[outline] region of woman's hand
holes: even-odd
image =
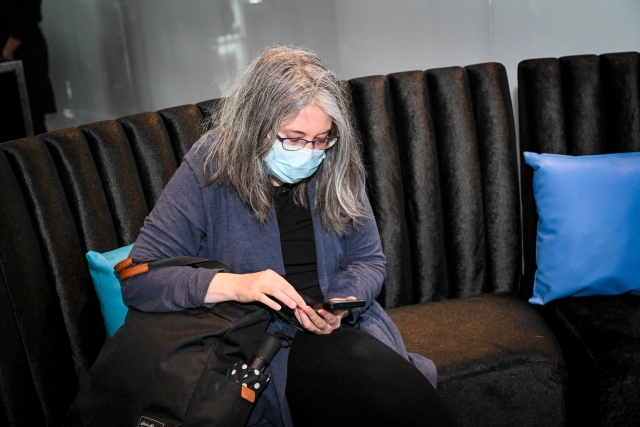
[[[303,308],[295,308],[294,313],[299,323],[306,329],[317,334],[329,334],[341,326],[341,320],[349,314],[349,310],[342,310],[333,312],[320,308],[316,314],[312,307],[307,306]],[[349,296],[343,300],[356,300],[356,296]],[[338,301],[343,299],[335,298],[331,301]]]
[[[276,310],[280,310],[281,306],[270,297],[275,298],[292,309],[301,308],[308,308],[305,302],[289,282],[271,269],[259,272],[244,274],[224,273],[220,272],[215,275],[210,284],[205,299],[205,303],[214,303],[232,300],[245,303],[250,302],[260,302]]]

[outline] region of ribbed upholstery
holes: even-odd
[[[461,426],[507,425],[514,419],[521,425],[563,425],[564,369],[558,346],[537,313],[518,296],[521,250],[514,126],[506,72],[500,64],[480,64],[464,68],[458,67],[366,77],[342,83],[350,95],[368,174],[367,186],[387,260],[387,275],[380,301],[394,317],[409,348],[435,359],[441,366],[438,387]],[[60,425],[77,389],[105,338],[96,296],[86,268],[86,250],[106,251],[134,242],[145,218],[186,153],[204,129],[202,123],[222,101],[218,99],[79,126],[0,145],[0,300],[1,338],[7,343],[0,351],[0,414],[12,425]]]
[[[403,188],[399,156],[396,144],[396,137],[393,122],[393,113],[387,80],[382,75],[351,80],[352,95],[358,126],[363,142],[365,165],[368,171],[368,190],[382,241],[383,250],[387,259],[387,274],[383,293],[381,299],[385,308],[412,303],[411,262],[408,233],[405,218]]]
[[[118,241],[118,246],[123,246],[134,242],[146,216],[149,212],[131,147],[120,125],[114,121],[102,121],[78,127],[85,135],[104,188],[105,194],[113,219]],[[101,245],[89,249],[99,251],[103,251],[114,248]]]
[[[71,350],[75,343],[70,343],[64,326],[78,320],[79,313],[62,299],[74,299],[64,281],[75,264],[86,270],[82,262],[75,226],[51,157],[42,141],[36,138],[28,138],[18,141],[4,143],[2,147],[11,167],[13,178],[8,181],[18,181],[20,188],[14,192],[15,200],[9,199],[0,201],[3,211],[11,206],[10,218],[0,224],[2,228],[2,273],[31,373],[32,380],[45,418],[52,424],[61,424],[77,389],[77,378],[73,363],[88,365],[81,352]],[[73,286],[82,280],[81,276],[75,275]],[[66,263],[67,257],[75,257]],[[79,251],[73,251],[75,245]]]
[[[75,127],[48,133],[42,136],[56,165],[64,189],[67,189],[66,193],[79,233],[82,252],[95,248],[111,248],[118,245],[115,230],[111,216],[96,167],[87,143],[82,132]]]
[[[184,105],[182,106],[169,108],[158,111],[163,120],[171,142],[173,145],[175,156],[179,164],[190,148],[195,140],[196,141],[201,133],[202,114],[197,106],[193,105]]]
[[[448,285],[444,238],[442,204],[440,188],[438,156],[429,104],[425,75],[419,71],[392,74],[388,76],[393,101],[400,159],[402,165],[403,181],[406,197],[406,214],[409,232],[412,258],[412,276],[418,293],[413,299],[422,302],[444,299],[448,293]]]
[[[599,58],[593,54],[588,56],[560,58],[563,96],[564,100],[563,113],[557,116],[565,119],[566,152],[570,155],[579,155],[598,154],[604,152],[605,138],[604,112],[602,107],[603,97],[601,81],[599,70]]]
[[[518,291],[520,266],[520,227],[515,136],[510,97],[504,67],[499,64],[482,64],[465,68],[456,67],[369,77],[350,80],[353,104],[363,143],[363,150],[369,176],[369,189],[387,261],[387,278],[382,302],[388,308],[415,302],[425,302],[451,297],[465,297],[493,291]]]
[[[441,69],[428,72],[427,77],[431,100],[440,165],[445,231],[445,240],[447,252],[450,284],[449,295],[459,297],[477,295],[483,291],[485,282],[486,249],[482,195],[482,182],[475,126],[467,77],[464,69],[457,67],[452,69]]]
[[[574,56],[555,58],[534,59],[521,62],[519,66],[520,139],[522,151],[577,155],[640,151],[640,55],[636,52]],[[551,302],[540,310],[560,342],[567,365],[569,380],[567,419],[569,425],[627,426],[640,424],[640,305],[640,298],[628,294],[617,297],[568,298]],[[533,192],[531,167],[522,166],[523,225],[525,270],[523,281],[523,292],[527,297],[531,295],[536,266],[535,251],[537,224],[537,216]]]
[[[640,54],[635,52],[616,54],[605,54],[600,57],[602,78],[603,83],[606,137],[607,144],[606,152],[621,152],[640,151]]]
[[[176,160],[173,148],[166,130],[161,118],[157,113],[148,112],[125,117],[117,120],[122,126],[131,145],[138,168],[148,207],[152,209],[165,186],[177,168]]]
[[[32,218],[37,224],[47,269],[55,287],[71,347],[76,373],[80,377],[89,369],[104,341],[104,335],[96,333],[103,324],[97,299],[91,287],[91,281],[83,254],[87,252],[79,237],[83,235],[88,239],[100,237],[104,225],[95,223],[89,215],[96,215],[95,219],[110,223],[109,215],[100,211],[107,206],[103,198],[93,196],[103,194],[89,155],[87,147],[82,141],[85,150],[73,146],[74,138],[80,131],[62,131],[51,135],[50,152],[41,140],[34,139],[31,144],[8,143],[4,148],[10,159],[16,163],[32,204]],[[64,132],[68,138],[68,144],[62,143]],[[112,233],[103,233],[115,243]],[[56,157],[60,160],[58,168],[54,162]],[[86,209],[85,203],[90,203],[92,210]],[[88,230],[91,224],[95,232]],[[74,209],[77,215],[74,221]]]
[[[34,352],[45,353],[47,348],[38,347],[38,340],[44,337],[51,329],[50,320],[54,317],[53,298],[45,275],[44,264],[35,234],[31,225],[25,200],[4,152],[0,149],[0,201],[2,208],[0,212],[0,273],[0,319],[1,323],[0,336],[2,343],[0,347],[0,397],[8,425],[44,425],[44,415],[32,377],[42,374],[49,375],[40,363],[31,368],[28,358]],[[34,307],[46,310],[29,322],[29,315]],[[62,343],[51,342],[57,345],[64,345],[64,338]]]
[[[176,169],[177,162],[200,135],[200,112],[194,105],[165,110],[161,114],[147,113],[122,118],[118,121],[104,121],[1,144],[0,151],[0,306],[1,313],[0,390],[3,418],[11,425],[62,425],[82,379],[95,359],[105,339],[103,320],[84,256],[87,250],[107,251],[134,241],[149,210]]]
[[[505,68],[500,64],[486,64],[465,67],[468,75],[476,128],[482,177],[485,224],[486,254],[487,266],[485,292],[513,292],[518,290],[521,272],[520,227],[520,208],[515,131],[515,125]]]

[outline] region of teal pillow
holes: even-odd
[[[123,301],[120,283],[118,276],[114,273],[114,266],[119,262],[127,258],[133,247],[133,244],[104,253],[100,253],[93,251],[89,251],[86,255],[89,265],[89,269],[100,304],[108,337],[111,338],[124,322],[128,309],[127,305]]]
[[[534,169],[533,188],[539,217],[537,230],[536,255],[538,268],[535,275],[533,295],[529,303],[542,305],[555,299],[572,296],[615,295],[626,293],[640,295],[640,153],[628,153],[588,156],[569,156],[524,152],[525,162]]]

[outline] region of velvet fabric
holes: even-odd
[[[51,154],[41,140],[33,139],[30,144],[17,144],[9,143],[4,146],[5,151],[20,170],[19,180],[21,179],[31,204],[32,218],[44,249],[44,258],[48,273],[57,295],[73,358],[76,374],[80,378],[90,367],[104,341],[104,335],[95,332],[100,330],[101,318],[95,292],[87,285],[91,283],[86,261],[76,258],[84,253],[71,210]],[[80,169],[79,177],[84,171]]]
[[[1,323],[0,334],[0,397],[5,418],[1,418],[11,425],[33,424],[40,425],[45,423],[44,414],[40,404],[40,397],[32,377],[33,370],[28,360],[33,354],[46,352],[46,348],[37,343],[51,330],[46,317],[42,316],[32,319],[28,317],[32,303],[43,303],[45,310],[42,314],[51,315],[53,311],[53,304],[46,301],[53,297],[48,289],[37,293],[32,297],[28,292],[37,290],[37,284],[46,282],[44,265],[33,229],[30,223],[25,200],[3,150],[0,150],[0,211],[0,319]],[[35,374],[49,375],[50,366],[43,366],[39,362],[35,367]],[[12,282],[20,285],[10,286]]]
[[[517,157],[515,126],[506,70],[501,63],[473,65],[466,67],[476,128],[482,177],[484,210],[485,214],[487,275],[484,292],[513,292],[518,290],[521,270],[520,232],[520,206],[518,182]]]
[[[636,51],[599,55],[587,55],[525,60],[518,67],[520,134],[521,151],[541,153],[580,155],[640,151],[640,89],[640,56]],[[640,425],[640,415],[637,410],[640,406],[640,374],[637,369],[640,350],[640,330],[637,325],[638,297],[623,295],[618,297],[590,297],[565,299],[554,302],[547,308],[542,308],[541,312],[558,338],[566,359],[569,378],[567,417],[568,425]],[[530,297],[536,266],[535,251],[537,216],[532,185],[532,170],[524,166],[521,170],[523,217],[524,259],[525,263],[522,291],[525,296]]]
[[[88,249],[102,252],[132,243],[136,239],[143,222],[149,211],[143,192],[139,174],[129,142],[120,125],[114,121],[102,121],[78,127],[84,134],[95,161],[112,217],[118,240],[118,245],[108,246],[101,244],[97,247],[88,246]]]
[[[517,293],[495,293],[466,298],[402,307],[390,310],[389,314],[402,332],[408,350],[432,357],[438,368],[438,389],[459,426],[563,425],[564,386],[563,385],[564,363],[557,343],[542,319]]]
[[[605,116],[606,138],[606,151],[610,153],[619,152],[640,151],[640,91],[640,54],[635,52],[615,54],[606,54],[601,56],[601,78],[603,82],[603,108],[606,112]]]
[[[162,118],[174,150],[175,157],[180,163],[193,144],[200,136],[203,132],[202,124],[202,114],[198,108],[194,105],[184,105],[170,108],[157,111]]]
[[[14,321],[8,328],[18,327],[21,351],[15,348],[15,341],[3,346],[3,374],[11,371],[10,377],[21,382],[32,382],[39,405],[28,409],[36,419],[41,413],[48,422],[58,425],[62,423],[77,390],[77,379],[73,362],[74,356],[81,356],[80,351],[72,355],[68,337],[65,332],[62,309],[58,301],[53,275],[60,270],[59,260],[51,251],[52,233],[57,236],[64,232],[61,228],[47,231],[46,224],[70,215],[68,206],[54,201],[56,196],[64,198],[60,184],[57,180],[51,159],[42,142],[36,138],[25,138],[18,143],[13,142],[3,143],[2,179],[2,217],[0,223],[1,266],[4,285],[2,297],[7,298]],[[22,404],[10,389],[3,397],[13,404],[3,404],[7,410],[12,409],[10,416],[16,415],[15,405]],[[44,194],[47,179],[57,184],[53,194]],[[19,369],[23,360],[29,365],[29,372],[12,372],[14,364]],[[22,385],[16,390],[23,393],[28,390],[27,402],[33,402],[30,387]],[[71,311],[66,314],[67,319],[76,321],[80,320]],[[51,204],[44,202],[43,198],[50,198]],[[17,351],[13,354],[5,354],[10,350]]]
[[[449,289],[449,297],[463,297],[476,295],[482,292],[485,284],[486,252],[484,220],[484,210],[482,202],[482,180],[479,154],[468,83],[465,69],[458,67],[433,70],[427,72],[427,82],[430,92],[440,166],[441,187],[443,196],[444,226],[446,238],[445,243],[448,258],[449,276],[452,285]]]
[[[167,132],[160,116],[156,113],[147,112],[124,117],[118,120],[124,130],[133,150],[147,204],[151,211],[165,186],[177,168],[176,158]]]
[[[436,139],[440,165],[441,190],[443,203],[445,240],[450,287],[448,293],[450,297],[465,297],[479,294],[483,291],[485,284],[486,252],[483,203],[482,196],[482,181],[477,139],[467,77],[464,68],[454,67],[427,71],[427,82],[431,99],[432,113],[434,118]]]
[[[402,166],[403,182],[406,200],[406,213],[411,251],[411,261],[414,290],[413,302],[424,302],[446,298],[448,291],[447,259],[445,253],[442,204],[440,188],[438,156],[429,104],[425,74],[420,71],[393,73],[388,76],[394,110],[400,160]]]
[[[384,252],[387,260],[385,285],[380,298],[384,307],[391,307],[412,303],[412,289],[411,262],[408,232],[405,219],[403,189],[400,161],[396,144],[395,130],[393,126],[393,113],[387,79],[382,75],[350,80],[353,105],[355,109],[358,128],[363,141],[363,156],[368,172],[367,188],[376,218]]]
[[[106,199],[103,191],[95,191],[96,188],[101,189],[102,185],[87,143],[82,132],[76,128],[70,128],[48,133],[42,137],[47,146],[58,171],[63,189],[67,189],[66,193],[80,238],[82,252],[88,252],[89,248],[117,246],[116,233]]]
[[[637,425],[636,421],[640,419],[640,389],[638,380],[640,376],[640,298],[627,295],[577,298],[567,298],[553,301],[540,309],[563,348],[563,353],[568,365],[569,388],[567,407],[568,425],[628,426]]]
[[[176,169],[175,155],[160,115],[150,114],[121,119],[133,138],[147,138],[132,145],[121,124],[115,121],[100,122],[2,144],[0,151],[0,246],[2,329],[3,343],[0,358],[2,414],[9,425],[62,425],[82,379],[92,364],[105,339],[105,332],[97,299],[83,258],[86,250],[109,250],[134,241],[149,210],[142,181],[147,182],[147,193],[152,202]],[[176,135],[195,134],[193,115],[197,113],[192,106],[184,119],[172,124]],[[135,156],[148,156],[138,162],[148,172],[144,181]],[[154,145],[163,138],[166,143],[158,153]],[[181,146],[185,147],[190,143],[186,139]]]
[[[501,64],[479,64],[465,68],[455,67],[434,70],[405,72],[350,80],[353,107],[363,142],[363,152],[369,175],[369,189],[387,261],[387,275],[382,301],[387,308],[420,302],[475,295],[485,292],[518,290],[520,271],[520,229],[515,132],[506,72]]]

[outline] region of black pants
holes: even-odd
[[[417,368],[383,343],[360,330],[341,327],[328,335],[320,335],[298,332],[293,341],[289,356],[286,395],[295,426],[399,426],[451,426],[455,425],[446,407],[433,387]]]

